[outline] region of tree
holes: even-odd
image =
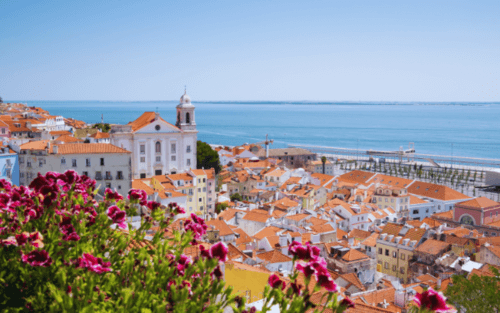
[[[99,123],[95,124],[94,124],[92,128],[97,129],[98,129],[102,132],[108,133],[111,128],[110,124],[108,123],[103,123],[105,124]]]
[[[242,196],[238,193],[234,193],[234,194],[230,196],[230,200],[233,202],[238,201],[243,201]]]
[[[197,169],[203,169],[201,168],[207,169],[214,168],[216,174],[220,173],[221,167],[218,153],[211,148],[207,143],[201,141],[197,141]]]
[[[220,213],[224,211],[228,206],[228,204],[226,203],[217,203],[215,211],[215,213],[219,214]]]
[[[498,291],[500,283],[499,271],[493,267],[489,267],[492,274],[491,276],[487,274],[480,276],[474,274],[468,278],[460,275],[456,275],[452,277],[453,284],[449,284],[446,291],[446,295],[448,298],[448,302],[456,307],[459,312],[462,311],[470,313],[491,312],[500,312],[500,297],[498,297]]]
[[[322,167],[322,173],[325,174],[326,168],[325,170],[327,160],[328,159],[324,156],[321,157]]]

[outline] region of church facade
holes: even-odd
[[[189,96],[185,92],[180,99],[180,103],[176,106],[177,112],[177,117],[175,125],[170,124],[161,117],[159,113],[155,112],[145,112],[137,119],[125,125],[112,125],[110,132],[110,139],[112,144],[132,152],[131,164],[132,168],[132,179],[147,178],[158,175],[172,174],[185,172],[191,169],[196,169],[197,132],[195,118],[195,108],[192,104]]]

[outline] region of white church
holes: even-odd
[[[197,134],[194,107],[188,95],[184,92],[177,107],[177,118],[175,126],[167,122],[156,112],[144,112],[139,118],[125,125],[112,125],[110,132],[110,139],[112,144],[132,152],[131,165],[132,179],[144,178],[159,175],[171,174],[184,172],[190,169],[196,169],[196,160]]]

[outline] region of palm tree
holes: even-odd
[[[321,157],[322,166],[323,174],[325,174],[325,167],[327,160],[328,159],[324,156]]]

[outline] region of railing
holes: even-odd
[[[116,178],[118,180],[123,180],[124,179],[123,175],[117,175]]]
[[[102,180],[102,175],[100,174],[96,174],[95,176],[95,180]]]
[[[105,180],[112,180],[112,178],[113,180],[112,175],[106,175],[105,178]]]

